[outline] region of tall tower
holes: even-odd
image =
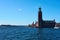
[[[39,8],[38,15],[38,26],[41,27],[42,27],[42,13],[41,8]]]

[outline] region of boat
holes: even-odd
[[[54,29],[59,29],[60,27],[54,27]]]

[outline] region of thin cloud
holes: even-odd
[[[22,11],[22,9],[18,9],[18,11]]]

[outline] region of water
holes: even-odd
[[[47,28],[34,28],[21,26],[18,26],[14,27],[0,27],[0,40],[60,40],[60,29]]]

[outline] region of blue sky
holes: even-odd
[[[0,24],[5,24],[18,25],[24,25],[31,24],[34,20],[34,22],[37,21],[38,15],[38,8],[41,7],[42,8],[43,18],[45,20],[51,20],[55,19],[57,21],[55,22],[60,22],[60,0],[0,0]]]

